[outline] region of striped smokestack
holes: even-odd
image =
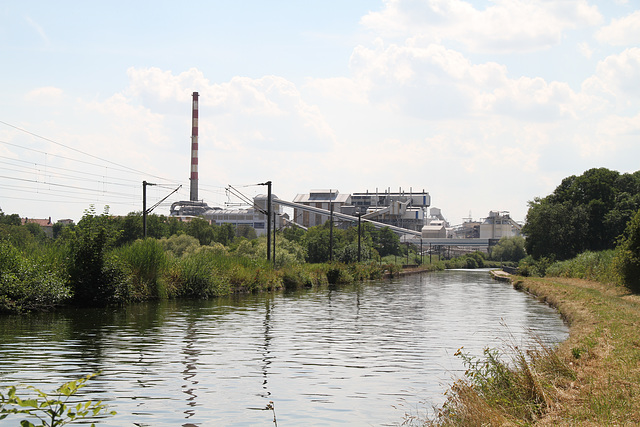
[[[193,92],[192,111],[192,125],[191,148],[191,162],[190,185],[190,201],[198,201],[198,96],[198,92]]]

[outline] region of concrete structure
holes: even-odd
[[[447,231],[443,221],[439,222],[434,222],[429,225],[425,225],[422,229],[421,233],[423,238],[428,239],[447,238]]]
[[[401,190],[395,194],[389,190],[382,192],[371,192],[347,194],[340,194],[338,190],[313,190],[308,194],[298,194],[294,199],[293,203],[329,210],[332,203],[334,212],[356,216],[361,215],[362,219],[383,223],[392,226],[420,232],[426,223],[427,211],[431,201],[430,194],[424,191],[416,193],[412,191],[406,192]],[[329,219],[328,215],[309,212],[302,209],[294,209],[293,221],[305,227],[310,227],[323,224]]]
[[[190,201],[195,202],[199,200],[198,197],[198,96],[199,96],[198,92],[193,92],[192,97],[192,125],[191,148],[191,158],[190,181]]]
[[[195,217],[200,217],[210,222],[210,223],[219,225],[227,223],[237,226],[248,226],[254,228],[258,236],[266,234],[267,228],[267,215],[261,212],[267,210],[267,195],[257,195],[253,201],[255,206],[242,209],[226,209],[218,207],[211,208],[205,202],[174,202],[171,207],[170,216],[179,217],[184,221],[188,221]],[[283,213],[282,207],[274,203],[272,210],[275,214],[275,226],[276,230],[281,229],[288,220],[288,215]],[[277,195],[272,197],[276,199]]]
[[[479,228],[479,239],[494,239],[498,240],[503,237],[512,237],[518,235],[520,235],[522,226],[514,221],[506,211],[490,211],[489,215],[482,223]]]
[[[355,210],[346,208],[351,205],[351,196],[348,194],[340,194],[338,190],[313,190],[308,194],[299,194],[294,198],[293,202],[299,204],[319,208],[330,212],[332,204],[335,213],[346,213],[353,214]],[[314,213],[297,208],[294,209],[292,221],[306,228],[324,224],[329,219],[329,215],[324,215],[320,213]]]

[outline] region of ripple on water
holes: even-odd
[[[459,359],[452,356],[459,347],[479,356],[485,347],[502,347],[506,339],[524,340],[532,331],[551,343],[566,338],[567,328],[552,309],[502,283],[492,281],[486,273],[456,271],[408,277],[400,280],[374,282],[332,289],[219,299],[210,301],[175,301],[137,305],[120,310],[84,311],[36,315],[29,322],[3,319],[12,325],[0,329],[1,380],[3,384],[27,383],[49,390],[63,382],[91,372],[103,371],[82,390],[83,397],[107,401],[119,414],[104,421],[109,425],[268,425],[274,413],[264,409],[269,401],[274,401],[278,422],[283,425],[393,425],[401,421],[404,413],[428,410],[430,404],[441,404],[447,384],[464,369]],[[14,425],[6,419],[0,425]]]

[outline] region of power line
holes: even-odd
[[[90,189],[92,188],[87,188],[69,185],[54,183],[43,181],[34,180],[25,178],[19,178],[1,175],[0,174],[0,178],[10,179],[19,181],[35,183],[44,185],[48,185],[66,188],[70,188],[75,189],[86,191],[95,192],[102,194],[109,194],[122,196],[129,197],[129,194],[112,192]]]
[[[19,127],[0,120],[0,123],[35,137],[52,143],[70,150],[101,161],[110,164],[117,166],[121,168],[135,172],[139,174],[161,179],[165,181],[170,181],[168,179],[150,174],[106,159],[102,158],[72,147],[66,145],[46,137],[40,135]]]

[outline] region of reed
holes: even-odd
[[[115,249],[113,254],[127,265],[129,271],[134,293],[143,297],[164,298],[168,297],[167,284],[165,278],[165,274],[169,266],[169,259],[161,244],[155,239],[149,238],[138,240],[128,245]]]

